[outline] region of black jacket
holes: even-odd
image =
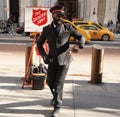
[[[70,62],[72,58],[71,59],[71,55],[69,51],[69,38],[70,36],[74,36],[78,41],[79,46],[81,47],[81,43],[82,45],[84,41],[83,41],[81,37],[83,36],[75,30],[71,25],[67,24],[62,24],[60,28],[59,34],[57,36],[54,30],[54,27],[52,23],[51,25],[49,25],[43,28],[43,30],[40,37],[37,41],[37,46],[40,53],[43,58],[44,62],[48,64],[51,63],[58,65],[68,65]],[[43,47],[43,45],[46,40],[47,40],[49,48],[49,54],[47,55]]]

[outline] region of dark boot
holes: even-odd
[[[60,112],[60,108],[54,108],[53,113],[52,111],[52,116],[50,117],[59,117]]]

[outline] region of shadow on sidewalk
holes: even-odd
[[[66,84],[69,83],[73,82],[73,92],[75,107],[77,109],[93,109],[99,107],[97,108],[116,109],[120,109],[120,83],[118,82],[112,83],[104,82],[100,85],[98,85],[90,84],[88,79],[83,80],[82,78],[82,81],[80,77],[79,76],[79,80],[74,80],[74,79],[73,77],[73,81],[69,80],[66,81]]]
[[[0,93],[1,91],[0,100],[0,115],[2,115],[2,117],[4,117],[4,115],[8,117],[11,116],[12,113],[14,115],[11,117],[20,117],[25,114],[25,115],[27,114],[31,116],[35,116],[40,115],[45,117],[49,117],[52,111],[51,107],[50,106],[50,100],[46,98],[43,97],[45,97],[44,95],[45,91],[43,90],[30,90],[32,89],[28,87],[25,89],[21,89],[22,79],[23,78],[19,77],[0,76]]]
[[[66,79],[65,84],[66,85],[72,84],[70,85],[72,86],[67,88],[72,88],[72,90],[65,89],[64,94],[65,96],[66,94],[68,98],[64,98],[63,103],[63,109],[72,110],[78,110],[76,111],[87,110],[93,112],[106,113],[110,113],[114,115],[119,115],[120,103],[120,83],[103,83],[103,85],[93,85],[89,83],[88,84],[87,78],[84,80],[79,77],[79,79],[74,76],[74,78],[69,79],[71,78]],[[21,89],[21,77],[10,77],[0,76],[0,93],[1,91],[0,100],[0,113],[4,114],[8,117],[12,114],[18,116],[16,117],[21,117],[21,115],[28,115],[26,114],[33,116],[42,116],[49,117],[52,111],[52,109],[49,104],[50,104],[51,95],[48,89],[42,90],[35,90]],[[73,97],[74,98],[68,97],[68,95],[72,95]]]

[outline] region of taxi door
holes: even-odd
[[[100,29],[94,26],[88,26],[87,29],[88,30],[90,35],[91,35],[92,39],[101,39],[100,32],[101,32]]]

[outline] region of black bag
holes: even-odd
[[[28,78],[26,80],[27,84],[28,83],[32,82],[32,89],[35,90],[40,90],[38,89],[42,90],[44,87],[46,78],[47,70],[46,66],[45,65],[41,63],[39,66],[31,65],[30,72],[30,74],[33,74],[33,75],[32,75]],[[40,75],[34,76],[34,74],[34,73],[39,74],[45,74],[41,76],[42,75],[38,76]]]
[[[32,78],[32,89],[35,90],[40,90],[44,89],[45,81],[46,77],[45,79],[45,76],[38,76],[40,77],[36,76],[38,77],[34,76]]]
[[[39,73],[41,73],[47,74],[47,69],[45,65],[41,63],[41,65],[40,63],[38,67]]]
[[[31,74],[36,73],[38,73],[41,74],[39,73],[44,74],[42,73],[46,74],[47,74],[47,70],[46,66],[42,63],[40,63],[39,66],[31,65],[30,70]]]

